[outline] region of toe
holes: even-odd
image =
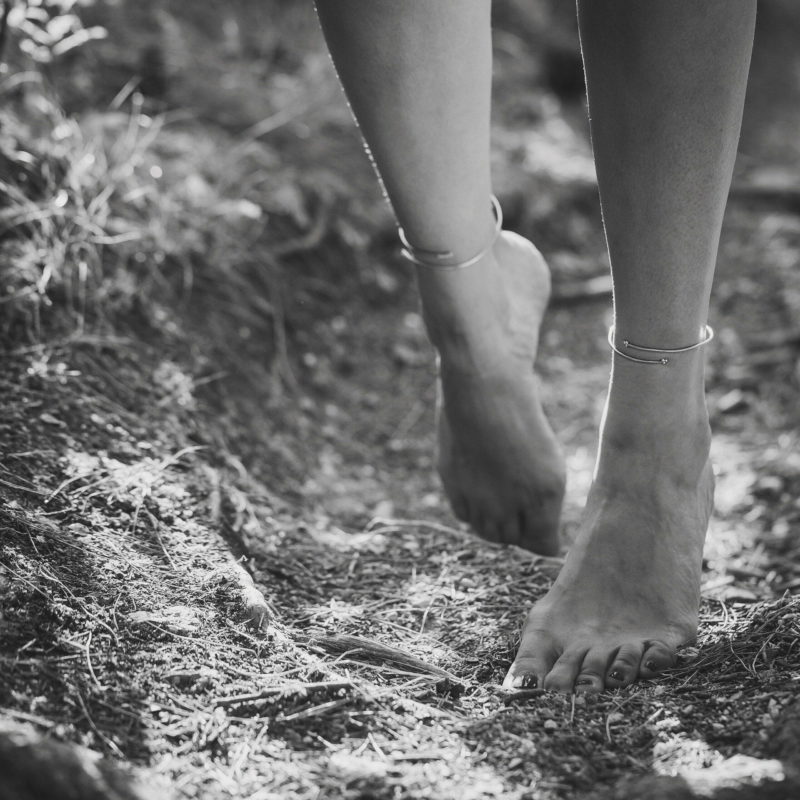
[[[644,648],[643,642],[630,642],[622,645],[616,653],[606,674],[606,687],[610,689],[620,688],[630,685],[638,676]]]
[[[476,500],[472,504],[470,520],[471,527],[481,538],[495,543],[519,545],[521,538],[516,515],[509,514],[507,510],[488,502],[482,503]]]
[[[644,651],[639,668],[639,673],[640,677],[647,679],[654,677],[666,670],[674,666],[676,659],[675,649],[660,641],[649,641]]]
[[[615,652],[603,647],[593,647],[585,655],[574,683],[576,693],[596,694],[602,692],[605,687],[605,678],[611,658]]]
[[[551,636],[545,632],[540,631],[526,630],[523,634],[522,641],[515,660],[510,669],[503,683],[503,688],[507,690],[533,689],[543,687],[545,677],[551,670],[558,657],[559,653]]]
[[[589,648],[571,648],[563,652],[544,679],[544,688],[549,691],[571,693],[575,690],[575,683],[588,649]]]

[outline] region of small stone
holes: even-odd
[[[549,730],[550,731],[558,729],[558,724],[554,719],[549,719],[544,722],[543,726],[545,730]]]

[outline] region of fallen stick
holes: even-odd
[[[232,561],[233,577],[240,595],[243,606],[258,632],[263,633],[267,631],[270,619],[270,611],[266,600],[263,594],[255,585],[251,576],[240,562]]]
[[[445,670],[430,664],[399,649],[385,645],[375,641],[350,635],[335,635],[311,639],[311,643],[333,654],[340,655],[346,654],[354,660],[359,660],[397,665],[409,670],[448,679],[461,684],[461,680],[451,673]]]
[[[325,690],[334,691],[354,688],[354,684],[350,681],[323,681],[310,683],[294,682],[266,688],[257,692],[220,698],[213,701],[213,705],[217,707],[226,707],[265,699],[274,695],[293,693],[299,694]]]

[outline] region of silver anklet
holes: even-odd
[[[714,331],[709,325],[705,325],[703,339],[691,345],[679,348],[654,348],[635,345],[626,339],[622,343],[623,348],[655,353],[682,353],[697,349],[709,343],[714,337]],[[638,363],[660,365],[667,365],[671,361],[667,356],[655,359],[646,359],[637,357],[625,352],[617,347],[615,341],[615,326],[613,325],[609,328],[608,337],[608,343],[614,352],[626,359]]]
[[[473,257],[459,262],[447,263],[449,259],[453,259],[454,255],[452,251],[432,251],[414,247],[409,243],[402,227],[397,230],[402,245],[401,254],[406,259],[419,266],[448,270],[461,269],[473,265],[481,260],[493,247],[502,230],[503,219],[502,210],[498,200],[495,195],[490,195],[491,204],[495,219],[495,227],[493,235],[486,247]]]

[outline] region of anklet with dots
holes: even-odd
[[[615,336],[615,326],[613,325],[609,328],[608,337],[608,342],[614,353],[626,359],[636,363],[666,366],[670,363],[670,358],[666,356],[654,359],[640,358],[624,351],[635,350],[643,352],[677,354],[695,350],[709,343],[714,337],[714,332],[710,325],[704,325],[704,336],[700,341],[684,347],[676,348],[655,348],[636,345],[627,340],[623,340],[621,349],[616,345]]]

